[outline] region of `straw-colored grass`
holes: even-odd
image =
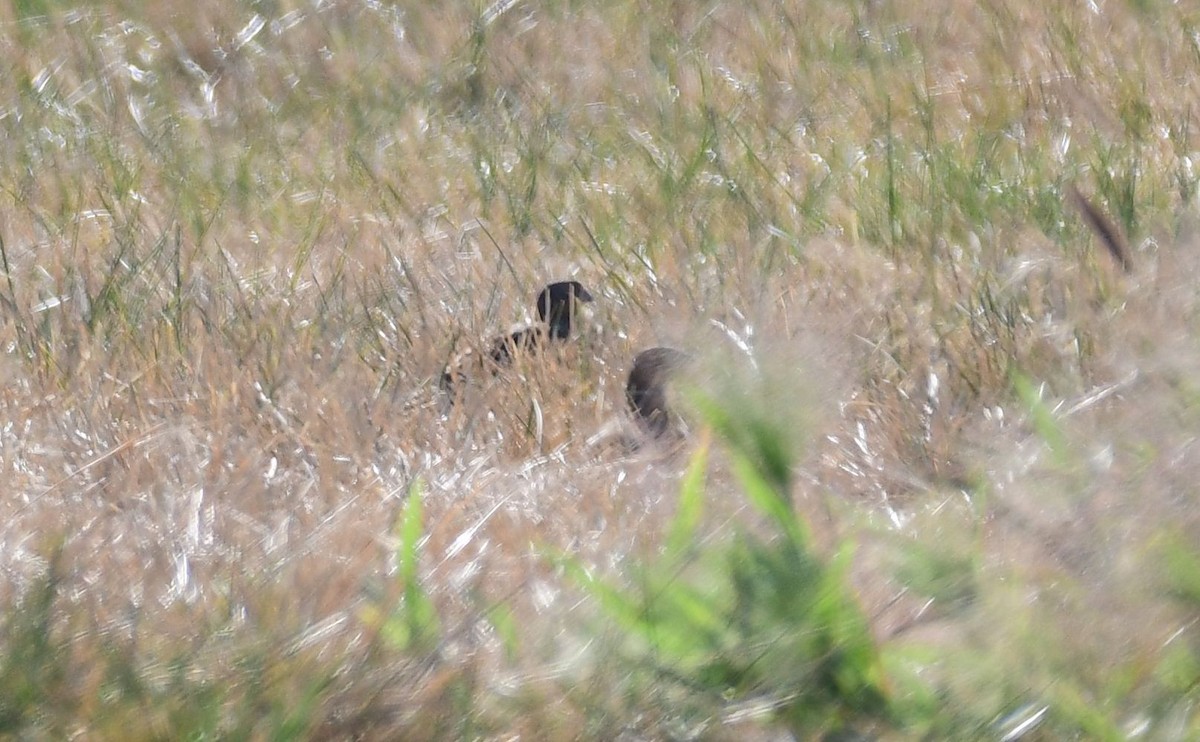
[[[1196,237],[1200,12],[1187,2],[894,2],[388,3],[351,1],[192,4],[23,0],[0,9],[0,735],[21,738],[752,738],[854,731],[886,738],[1179,739],[1200,736],[1200,449],[1200,238]],[[452,409],[437,392],[445,361],[529,316],[542,284],[577,278],[596,296],[573,342],[483,379]],[[629,447],[623,376],[637,351],[662,343],[688,349],[700,360],[679,391],[693,435],[683,448]],[[696,657],[764,656],[810,630],[864,679],[862,695],[773,663],[719,672]],[[805,564],[840,597],[803,617],[770,609],[784,585],[761,564]],[[711,612],[656,613],[655,600],[695,586],[711,598]],[[754,494],[781,489],[808,536],[802,540]],[[639,620],[622,623],[610,590],[647,607]],[[663,647],[723,621],[727,627],[674,655]]]

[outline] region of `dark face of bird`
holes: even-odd
[[[537,300],[537,309],[538,319],[549,326],[549,333],[552,338],[563,339],[569,337],[572,327],[574,315],[577,308],[576,302],[590,303],[594,298],[578,281],[566,281],[549,284],[539,294]]]

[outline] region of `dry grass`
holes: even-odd
[[[1022,738],[1181,738],[1200,734],[1200,592],[1187,566],[1200,564],[1196,426],[1200,420],[1195,155],[1200,16],[1185,3],[948,3],[938,10],[897,2],[390,5],[367,2],[159,5],[22,1],[0,8],[0,596],[8,607],[0,690],[39,687],[0,735],[168,738],[181,730],[260,737],[648,737],[770,735],[770,715],[723,699],[639,695],[590,599],[554,565],[562,552],[614,579],[659,554],[692,449],[628,451],[598,433],[624,418],[623,377],[636,351],[663,343],[694,349],[705,361],[693,382],[720,395],[732,379],[750,389],[744,411],[790,432],[795,502],[824,554],[857,543],[853,581],[908,712],[874,729],[887,737],[1001,737],[1033,718]],[[436,381],[452,355],[529,316],[539,286],[572,276],[596,294],[576,343],[496,377],[447,414]],[[419,578],[439,617],[433,646],[396,636],[387,616],[402,600],[397,523],[414,482],[425,504]],[[710,463],[702,544],[716,548],[732,531],[763,529],[720,454]],[[46,629],[57,651],[20,662],[21,624],[48,573],[57,580]],[[1111,256],[1114,235],[1093,235],[1071,199],[1073,187],[1088,194],[1087,220],[1124,234],[1128,273]]]

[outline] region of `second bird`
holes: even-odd
[[[636,356],[628,377],[626,388],[627,401],[640,426],[654,438],[663,438],[673,430],[677,431],[676,420],[668,405],[667,383],[675,375],[686,367],[692,358],[687,353],[668,347],[655,347],[641,352]]]

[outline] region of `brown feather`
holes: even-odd
[[[1114,223],[1074,185],[1071,185],[1071,191],[1073,200],[1088,226],[1094,231],[1118,265],[1124,272],[1128,273],[1132,271],[1132,256],[1127,243]]]

